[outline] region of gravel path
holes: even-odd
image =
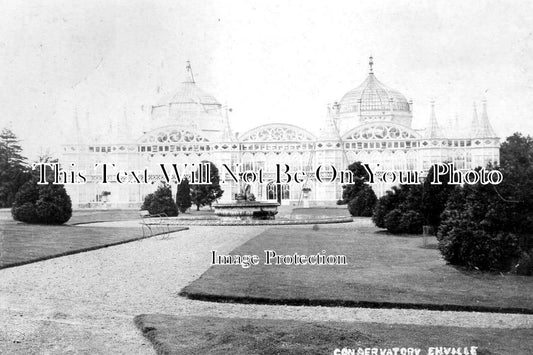
[[[226,253],[265,230],[269,226],[247,227],[193,227],[189,230],[175,233],[168,237],[157,237],[104,249],[54,259],[0,271],[0,353],[81,354],[153,354],[152,347],[133,326],[133,316],[143,313],[162,313],[211,316],[311,320],[325,320],[460,326],[465,327],[495,327],[502,328],[533,327],[533,316],[529,315],[377,309],[248,305],[212,303],[189,300],[176,295],[180,289],[201,275],[209,266],[209,251],[215,249],[221,253]]]

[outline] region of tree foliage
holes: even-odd
[[[141,206],[141,210],[146,210],[152,215],[165,213],[168,216],[177,216],[179,212],[177,207],[172,197],[172,193],[171,188],[168,184],[161,184],[154,193],[148,194],[145,198],[143,205]]]
[[[440,180],[443,184],[432,184],[432,182],[436,167],[432,166],[428,171],[425,181],[421,184],[405,185],[395,186],[379,199],[373,212],[372,218],[377,227],[388,229],[391,233],[412,233],[417,234],[422,232],[423,225],[430,225],[436,228],[440,222],[440,215],[445,209],[448,198],[454,189],[454,186],[448,183],[448,176],[441,176]]]
[[[187,180],[186,178],[182,180],[178,186],[176,196],[176,203],[180,212],[183,213],[185,212],[192,206],[191,191],[188,179]]]
[[[343,188],[342,199],[336,202],[340,205],[348,203],[348,210],[352,216],[371,216],[376,202],[377,198],[373,190],[367,183],[369,178],[367,173],[361,162],[357,161],[348,166],[348,170],[352,173],[353,179],[353,183],[344,185]]]
[[[446,208],[441,216],[442,220],[438,232],[439,248],[447,261],[453,264],[482,270],[505,271],[515,265],[518,259],[527,260],[532,253],[531,242],[533,223],[533,141],[530,136],[525,137],[517,133],[507,139],[501,146],[500,155],[500,170],[504,178],[500,185],[484,185],[480,183],[457,188],[449,198]]]
[[[343,185],[342,202],[341,204],[346,204],[350,203],[364,187],[366,182],[368,182],[368,175],[361,162],[357,161],[349,165],[348,169],[353,175],[354,180],[352,184]]]
[[[217,201],[222,196],[224,191],[221,189],[219,173],[217,167],[211,162],[201,162],[204,163],[209,163],[210,178],[211,184],[200,184],[192,185],[191,192],[191,196],[193,204],[197,206],[197,210],[204,206],[211,206],[213,202]]]
[[[26,158],[21,155],[22,149],[16,136],[11,130],[4,128],[0,133],[0,207],[11,207],[14,201],[17,191],[31,178],[31,174],[25,162]]]
[[[348,209],[351,215],[354,216],[371,217],[377,201],[377,198],[373,190],[369,185],[365,184],[355,196],[348,204]]]
[[[449,184],[449,175],[440,176],[439,180],[442,184],[432,184],[433,178],[436,173],[436,168],[434,164],[429,170],[426,178],[423,184],[421,205],[419,211],[423,217],[423,223],[431,226],[436,229],[440,223],[440,216],[444,210],[449,197],[451,193],[454,189],[454,185]]]
[[[16,220],[27,223],[50,224],[62,224],[68,221],[72,215],[72,206],[71,201],[63,185],[58,185],[50,183],[42,185],[38,185],[36,179],[32,179],[23,185],[17,193],[11,210],[13,218]]]
[[[394,233],[421,233],[422,219],[421,207],[423,192],[423,185],[401,185],[399,186],[393,186],[391,190],[387,191],[377,202],[372,215],[372,219],[378,228],[385,228]],[[400,217],[406,215],[403,219]]]

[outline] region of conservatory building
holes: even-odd
[[[457,169],[470,169],[499,161],[499,139],[491,127],[484,101],[479,116],[475,105],[468,129],[453,127],[442,127],[437,120],[433,102],[425,129],[412,129],[413,105],[404,95],[380,82],[374,73],[371,58],[368,72],[365,80],[334,103],[327,106],[326,115],[317,114],[317,119],[323,120],[319,132],[310,132],[304,128],[284,123],[260,125],[242,134],[234,135],[227,109],[214,97],[200,88],[193,76],[190,64],[187,64],[185,79],[170,96],[163,98],[151,106],[146,118],[145,131],[127,137],[122,136],[110,141],[69,144],[62,146],[62,166],[73,164],[83,171],[93,172],[95,164],[111,163],[129,170],[154,172],[161,171],[161,163],[170,168],[173,164],[199,164],[207,161],[215,164],[221,175],[228,175],[225,170],[263,172],[261,181],[236,182],[228,178],[221,187],[224,191],[221,201],[230,201],[247,183],[258,201],[275,201],[288,205],[331,205],[341,198],[343,181],[332,179],[336,172],[347,168],[349,164],[359,161],[374,169],[389,170],[427,170],[433,163],[452,162]],[[88,183],[66,185],[74,206],[93,208],[107,207],[138,208],[147,194],[154,191],[158,184],[146,183],[91,183],[98,180],[96,174],[87,176]],[[291,172],[303,170],[305,177],[297,181],[278,178],[280,169],[284,171],[286,163]],[[389,183],[376,183],[372,185],[378,197],[393,185]],[[170,182],[174,193],[178,184]]]

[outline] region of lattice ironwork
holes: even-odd
[[[270,124],[257,127],[245,133],[238,138],[242,141],[264,142],[283,141],[312,141],[317,140],[315,136],[309,132],[296,126],[284,124]]]
[[[344,135],[343,140],[399,140],[420,138],[420,135],[414,131],[406,127],[391,123],[370,123],[358,127],[348,132]]]
[[[172,144],[173,143],[187,143],[208,142],[208,139],[202,136],[197,133],[189,131],[184,129],[174,128],[163,128],[150,132],[146,134],[141,138],[140,143]]]

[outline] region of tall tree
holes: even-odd
[[[353,183],[349,184],[343,185],[342,204],[346,204],[352,201],[357,196],[359,192],[363,190],[365,183],[369,181],[369,177],[367,172],[363,166],[361,162],[358,161],[353,163],[348,166],[348,170],[353,174]]]
[[[192,205],[191,195],[191,191],[188,179],[186,179],[186,178],[182,180],[178,186],[176,196],[176,203],[181,213],[183,213],[187,211]]]
[[[205,162],[205,161],[201,163],[209,163],[210,175],[211,184],[198,184],[192,185],[191,194],[192,201],[197,207],[197,211],[201,207],[207,205],[211,207],[213,202],[217,201],[223,194],[224,191],[221,188],[220,183],[220,179],[218,169],[212,162]]]
[[[520,264],[517,260],[521,253],[533,255],[531,231],[533,227],[533,138],[516,133],[501,144],[499,169],[503,176],[503,181],[496,185],[478,183],[474,185],[465,185],[461,188],[456,188],[448,201],[438,232],[439,248],[445,259],[450,263],[485,270],[508,270],[511,266]]]
[[[424,218],[424,223],[431,226],[436,229],[440,223],[440,216],[445,208],[450,195],[454,189],[454,185],[449,184],[449,176],[445,175],[440,177],[441,184],[432,184],[435,174],[437,174],[436,165],[434,165],[429,168],[428,174],[423,184],[422,195],[422,203],[420,212],[421,212]]]
[[[21,155],[22,149],[16,136],[11,130],[4,128],[0,133],[0,207],[10,207],[14,201],[15,195],[19,188],[31,178],[30,172],[26,163],[26,158]]]

